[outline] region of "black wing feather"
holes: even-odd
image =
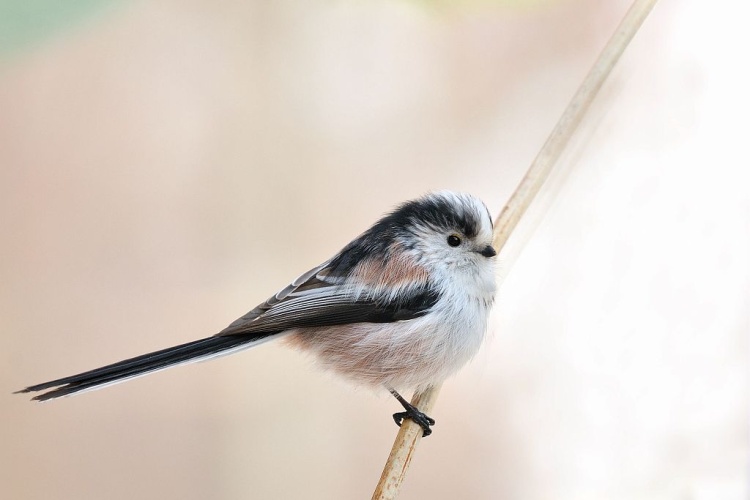
[[[232,323],[217,335],[224,336],[261,332],[269,330],[278,331],[307,327],[322,327],[353,323],[383,323],[413,319],[423,315],[440,299],[440,294],[429,282],[403,289],[399,294],[392,296],[385,290],[378,290],[370,293],[360,292],[355,294],[346,280],[346,275],[339,274],[333,266],[334,260],[307,272],[283,290]]]

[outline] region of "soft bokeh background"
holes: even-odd
[[[399,408],[390,398],[334,380],[301,355],[274,344],[204,364],[183,367],[85,395],[39,406],[11,390],[211,334],[329,255],[396,203],[437,187],[471,191],[498,213],[629,2],[585,0],[432,2],[419,1],[299,2],[222,1],[4,1],[0,8],[0,411],[0,490],[9,499],[369,498],[396,432],[389,415]],[[445,385],[436,409],[436,433],[421,445],[404,488],[403,499],[732,499],[747,498],[750,206],[748,171],[747,9],[743,3],[663,0],[646,22],[566,155],[565,166],[501,262],[502,285],[489,341],[472,364]]]

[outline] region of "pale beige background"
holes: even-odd
[[[42,405],[9,394],[20,387],[211,334],[329,255],[396,203],[435,188],[466,190],[481,196],[497,213],[629,3],[569,0],[531,3],[384,1],[339,2],[171,1],[117,3],[4,54],[0,62],[0,343],[0,497],[12,499],[110,499],[369,498],[395,434],[395,401],[335,380],[299,354],[273,344],[214,362],[176,369],[108,389]],[[750,206],[749,202],[747,33],[742,3],[665,0],[657,7],[605,90],[566,159],[568,178],[559,177],[519,239],[501,266],[502,283],[490,339],[470,367],[446,383],[435,412],[436,433],[421,445],[403,492],[403,499],[747,499]]]

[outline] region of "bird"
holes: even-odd
[[[496,251],[492,244],[493,222],[486,205],[474,195],[450,191],[435,191],[403,203],[382,217],[330,259],[304,273],[287,286],[214,335],[135,357],[77,374],[26,387],[16,393],[38,393],[32,400],[46,401],[107,386],[175,366],[237,352],[281,337],[288,345],[312,354],[323,367],[362,385],[386,388],[405,409],[392,416],[398,426],[410,418],[422,428],[423,436],[430,436],[435,421],[403,398],[398,391],[410,389],[420,391],[443,381],[464,366],[478,351],[486,334],[489,313],[494,303]]]

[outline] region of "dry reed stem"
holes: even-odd
[[[513,194],[495,221],[493,244],[499,253],[547,178],[602,85],[627,46],[655,4],[658,0],[635,0],[566,108],[558,122]],[[397,496],[416,448],[422,436],[422,429],[411,420],[405,420],[398,433],[378,484],[372,496],[372,500],[392,500]],[[411,403],[425,413],[429,414],[437,398],[441,385],[439,384],[413,396]]]

